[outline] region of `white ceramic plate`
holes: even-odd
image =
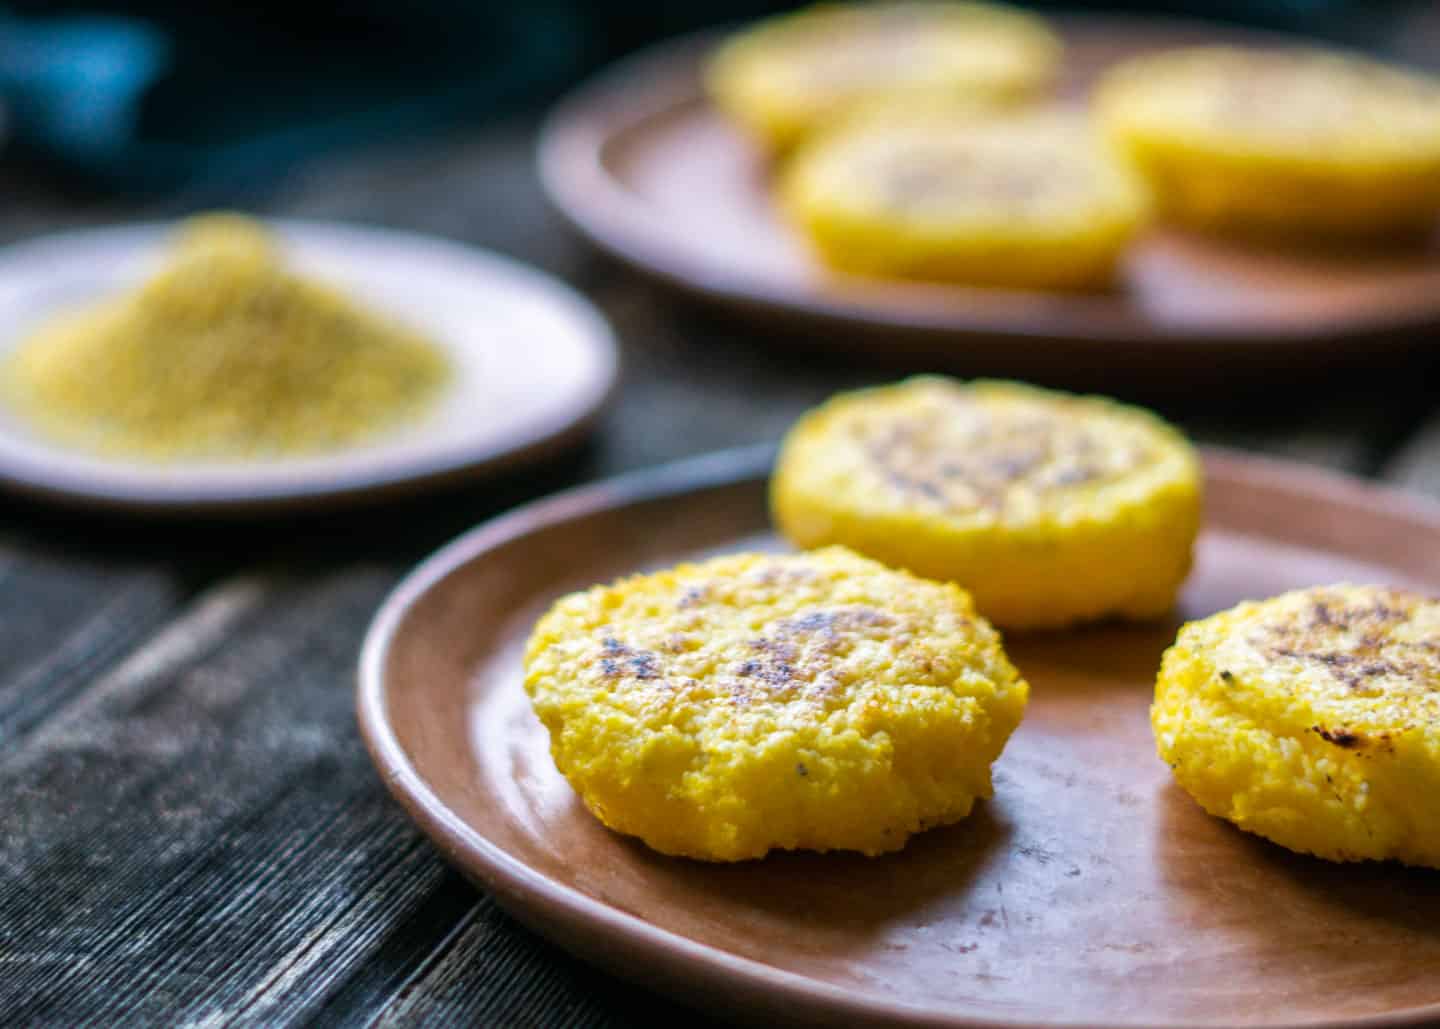
[[[483,473],[549,453],[584,434],[612,391],[619,366],[614,338],[604,318],[577,293],[553,278],[505,257],[441,240],[389,230],[296,221],[275,221],[291,266],[427,333],[449,352],[456,373],[439,403],[425,417],[402,429],[330,453],[287,458],[153,462],[87,454],[39,436],[16,412],[0,407],[0,485],[87,505],[142,509],[234,512],[355,500]],[[137,284],[159,267],[173,224],[145,224],[53,235],[0,249],[0,356],[8,355],[38,324],[63,309],[93,302]]]

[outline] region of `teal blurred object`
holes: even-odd
[[[298,161],[336,148],[434,130],[470,118],[480,118],[534,91],[560,85],[578,73],[583,59],[583,27],[575,6],[560,0],[530,0],[524,5],[438,5],[345,5],[341,11],[296,3],[284,17],[272,5],[200,4],[200,11],[158,5],[143,12],[32,14],[0,9],[0,92],[11,115],[10,133],[21,152],[94,185],[125,193],[179,193],[199,203],[237,200],[271,185]]]
[[[99,16],[32,21],[0,14],[0,87],[8,100],[17,131],[55,150],[106,155],[127,144],[134,134],[139,97],[167,67],[170,49],[164,36],[146,24],[130,19]]]

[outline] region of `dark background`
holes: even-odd
[[[271,189],[299,163],[340,148],[449,131],[543,101],[599,66],[658,38],[793,6],[749,0],[728,2],[604,4],[557,0],[496,4],[427,0],[399,3],[213,2],[51,3],[29,0],[0,7],[0,91],[9,101],[13,137],[9,160],[26,159],[82,191],[165,198],[174,209],[218,203],[244,203]],[[1434,4],[1407,2],[1358,3],[1341,0],[1171,1],[1158,3],[1106,4],[1086,8],[1200,16],[1310,34],[1361,48],[1390,50],[1407,35],[1394,29],[1433,10]],[[1040,5],[1045,11],[1075,10],[1076,5]]]

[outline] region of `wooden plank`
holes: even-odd
[[[629,276],[596,286],[591,295],[610,318],[623,344],[626,373],[620,416],[608,420],[596,445],[595,473],[608,475],[717,449],[778,439],[803,412],[838,391],[894,380],[894,369],[856,366],[837,360],[822,360],[766,349],[754,336],[733,325],[717,323],[667,302],[658,290]]]
[[[140,563],[107,562],[51,548],[38,547],[21,540],[0,548],[0,751],[79,694],[91,681],[174,615],[188,595],[187,586],[173,570]]]
[[[1248,401],[1220,399],[1215,410],[1199,409],[1191,403],[1175,411],[1161,410],[1187,430],[1198,442],[1260,452],[1358,475],[1374,475],[1387,454],[1430,405],[1431,399],[1424,375],[1413,375],[1380,389],[1366,383],[1364,388],[1347,389],[1343,383],[1325,390],[1274,390],[1272,395],[1251,396]]]
[[[539,1021],[562,1011],[567,1025],[607,1024],[608,1011],[650,1006],[648,998],[618,988],[513,925],[447,869],[384,793],[359,744],[350,711],[354,648],[374,606],[394,577],[384,569],[355,567],[311,580],[272,575],[231,580],[208,592],[179,620],[0,758],[11,801],[0,846],[0,1024],[58,1023],[143,1024],[289,1023],[310,1019],[344,1025],[400,995],[393,1019],[415,1025],[439,1017],[519,1017]],[[434,967],[426,988],[400,989],[420,969]]]
[[[612,275],[614,271],[567,229],[542,192],[534,172],[535,117],[516,117],[465,136],[396,148],[382,148],[314,163],[296,175],[266,206],[275,213],[293,217],[348,220],[427,233],[492,248],[578,282],[588,281],[593,274]]]
[[[1440,409],[1438,409],[1384,465],[1381,471],[1382,478],[1396,486],[1434,497],[1440,497]]]
[[[443,883],[441,864],[387,797],[365,758],[351,717],[353,663],[359,636],[393,575],[361,566],[300,583],[273,576],[231,581],[205,594],[188,615],[0,757],[0,773],[7,785],[6,831],[0,838],[0,921],[4,934],[0,980],[0,1023],[162,1024],[232,1019],[253,1011],[257,1020],[288,1019],[320,1007]]]
[[[1341,425],[1331,425],[1318,418],[1303,418],[1299,424],[1281,429],[1242,420],[1212,421],[1203,419],[1192,420],[1184,426],[1196,443],[1258,452],[1353,474],[1366,474],[1370,453],[1364,428],[1351,429]]]
[[[511,922],[487,896],[476,907],[461,930],[430,966],[383,1009],[373,1024],[388,1029],[441,1025],[514,1026],[546,1024],[566,1027],[650,1025],[688,1025],[698,1029],[719,1024],[692,1010],[682,1008],[638,987],[614,979],[582,963]]]
[[[323,1007],[305,1021],[315,1029],[371,1023],[379,1010],[443,954],[453,939],[472,923],[481,898],[475,889],[452,869],[444,868],[436,888],[424,896],[422,903],[384,929],[386,936],[383,943],[373,951],[365,963],[326,999]],[[437,856],[431,854],[431,863],[437,870],[442,868]]]
[[[82,228],[113,222],[133,213],[113,206],[94,202],[86,204],[67,194],[52,176],[38,175],[13,166],[8,164],[0,170],[0,189],[7,201],[0,209],[0,244],[39,235]]]

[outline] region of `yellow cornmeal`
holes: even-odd
[[[1177,220],[1204,228],[1276,236],[1369,236],[1430,231],[1440,213],[1440,80],[1391,68],[1357,57],[1316,50],[1274,51],[1205,47],[1139,58],[1116,67],[1098,90],[1098,113],[1109,137],[1128,153],[1151,184],[1164,213]]]
[[[759,858],[772,849],[853,850],[872,855],[900,848],[912,833],[966,817],[976,798],[991,796],[990,767],[1023,715],[1029,689],[1005,656],[998,637],[958,587],[917,579],[835,547],[802,555],[740,554],[635,577],[562,598],[538,623],[525,651],[526,689],[551,738],[551,751],[558,767],[601,822],[664,853],[717,861]]]
[[[1389,859],[1440,868],[1440,601],[1395,589],[1343,585],[1302,590],[1236,608],[1185,626],[1163,660],[1151,716],[1160,755],[1173,768],[1177,781],[1207,811],[1288,848],[1337,861]]]
[[[718,107],[769,147],[782,151],[849,112],[857,103],[878,97],[939,93],[993,106],[1028,99],[1049,87],[1055,75],[1062,49],[1057,38],[1039,18],[1005,6],[957,2],[892,3],[823,5],[768,20],[734,37],[718,51],[707,69],[707,86]]]
[[[784,442],[771,486],[776,526],[800,548],[841,543],[887,564],[935,579],[953,580],[971,593],[980,612],[1003,627],[1056,627],[1105,616],[1154,617],[1169,610],[1188,571],[1201,513],[1201,469],[1196,453],[1179,432],[1146,411],[1096,397],[1075,396],[1004,382],[965,383],[938,377],[919,377],[891,386],[839,395],[801,418]]]
[[[872,107],[839,130],[803,147],[783,173],[780,194],[783,211],[808,237],[820,258],[835,269],[863,275],[938,280],[994,287],[1080,289],[1104,287],[1113,281],[1118,261],[1148,213],[1146,194],[1135,176],[1100,143],[1085,118],[1079,113],[1045,110],[1002,117],[986,116],[962,104],[933,102]]]
[[[355,305],[333,288],[292,275],[261,224],[238,216],[211,216],[186,223],[167,266],[135,292],[53,321],[21,344],[4,369],[4,386],[12,404],[44,432],[68,444],[98,451],[152,458],[260,456],[311,452],[343,446],[419,415],[449,376],[448,362],[436,346],[417,333]]]

